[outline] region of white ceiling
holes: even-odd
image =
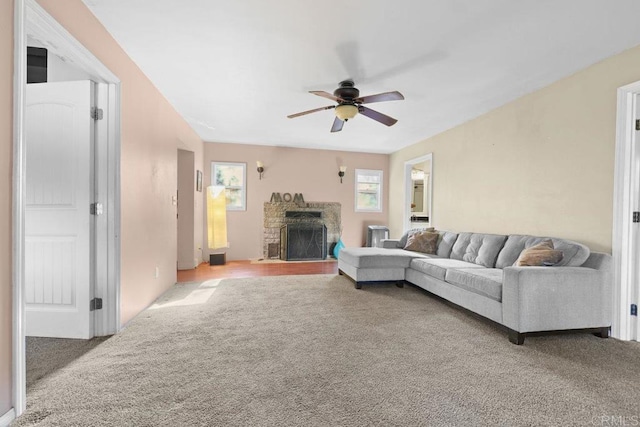
[[[441,132],[619,52],[640,44],[640,2],[636,0],[411,0],[319,0],[237,0],[83,0],[147,76],[205,141],[390,153]],[[312,89],[331,92],[346,78],[354,78],[362,96],[398,89],[406,100],[372,104],[371,108],[399,119],[397,124],[389,128],[361,115],[346,123],[342,132],[329,133],[333,120],[333,109],[293,119],[285,117],[292,113],[333,104],[307,92]]]

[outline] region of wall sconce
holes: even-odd
[[[259,161],[256,162],[257,166],[257,170],[259,174],[259,178],[260,180],[262,179],[262,175],[264,171],[264,167],[263,162]]]
[[[347,169],[347,167],[345,166],[340,166],[339,168],[339,172],[338,174],[340,178],[340,183],[343,183],[343,178]]]

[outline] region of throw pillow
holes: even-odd
[[[435,254],[436,252],[439,235],[439,233],[435,232],[427,231],[422,232],[417,232],[412,234],[407,238],[407,242],[403,249],[407,250],[430,254]]]
[[[427,231],[434,232],[436,231],[434,227],[431,227],[427,228],[416,228],[408,230],[400,239],[398,243],[398,247],[403,248],[406,246],[408,237],[415,233]]]
[[[563,252],[559,250],[555,250],[553,243],[550,239],[541,242],[529,248],[523,250],[513,266],[548,266],[558,264],[563,258]]]

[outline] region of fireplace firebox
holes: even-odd
[[[324,260],[327,256],[327,227],[323,224],[296,223],[283,225],[280,230],[280,251],[281,259],[290,261],[299,260]]]

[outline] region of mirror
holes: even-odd
[[[406,190],[405,197],[406,202],[404,227],[405,231],[411,228],[421,228],[431,226],[432,221],[431,202],[432,181],[433,177],[432,168],[432,154],[428,154],[405,162],[405,186]]]
[[[428,195],[428,186],[429,174],[421,167],[424,165],[415,165],[412,169],[411,173],[412,189],[411,208],[411,212],[416,215],[424,215],[428,216],[428,212],[426,208],[427,204],[426,202]]]
[[[429,205],[428,200],[430,171],[431,169],[430,160],[426,160],[426,161],[418,163],[412,165],[411,174],[411,184],[412,188],[411,199],[411,222],[413,223],[417,222],[421,224],[429,222]]]

